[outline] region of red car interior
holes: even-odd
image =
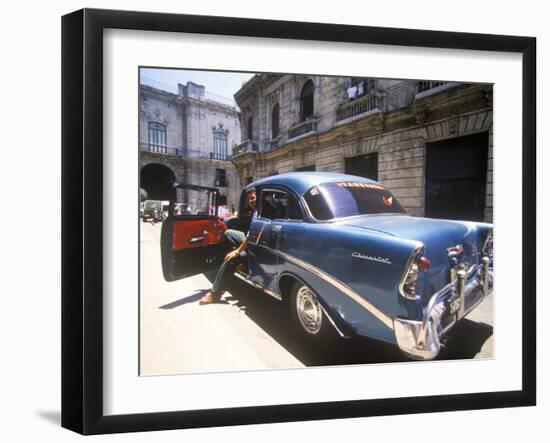
[[[201,219],[199,220],[175,220],[173,224],[173,235],[172,248],[174,251],[201,247],[222,243],[224,239],[223,235],[226,229],[225,223],[217,219]]]

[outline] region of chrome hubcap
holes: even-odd
[[[299,321],[305,331],[313,335],[317,334],[321,328],[322,324],[322,309],[316,298],[307,286],[302,286],[298,291],[296,298],[296,308]]]

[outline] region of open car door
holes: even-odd
[[[163,273],[166,280],[171,281],[205,272],[216,268],[221,264],[225,254],[224,233],[226,228],[222,220],[218,219],[218,189],[188,184],[180,184],[176,183],[173,187],[172,197],[170,201],[168,216],[162,224],[161,237],[161,252]]]

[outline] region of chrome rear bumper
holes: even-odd
[[[430,360],[437,356],[441,348],[440,338],[458,321],[468,314],[492,292],[493,286],[493,270],[491,261],[489,257],[483,257],[481,264],[472,267],[468,272],[461,270],[456,273],[456,279],[434,294],[431,298],[424,312],[422,321],[398,318],[394,319],[394,328],[397,344],[406,355],[414,359],[423,360]]]

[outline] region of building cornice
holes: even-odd
[[[169,102],[173,104],[178,104],[179,100],[179,95],[162,90],[146,85],[140,84],[139,89],[140,93],[144,96],[163,100]]]
[[[223,112],[227,114],[234,114],[235,117],[238,117],[240,113],[236,108],[225,104],[208,99],[203,98],[187,97],[179,97],[179,101],[184,105],[188,106],[190,105],[195,107],[208,108]]]
[[[307,136],[294,141],[292,140],[277,148],[267,151],[259,152],[257,156],[258,160],[273,160],[279,157],[283,157],[295,152],[336,141],[341,144],[348,143],[358,139],[363,139],[389,135],[398,132],[419,129],[443,120],[478,112],[490,112],[492,108],[492,94],[487,85],[466,85],[421,100],[399,110],[387,112],[378,112],[340,126],[334,126],[325,131]],[[237,158],[233,162],[239,165],[241,159]]]
[[[240,113],[237,108],[207,98],[183,97],[179,95],[155,88],[148,85],[140,85],[140,94],[148,98],[153,98],[167,102],[171,104],[187,106],[190,105],[197,107],[214,109],[214,110],[223,112],[227,114],[231,114],[237,119]]]
[[[261,73],[255,75],[244,84],[234,95],[235,101],[239,106],[248,99],[257,93],[259,88],[261,89],[273,83],[281,78],[284,74],[266,73]]]

